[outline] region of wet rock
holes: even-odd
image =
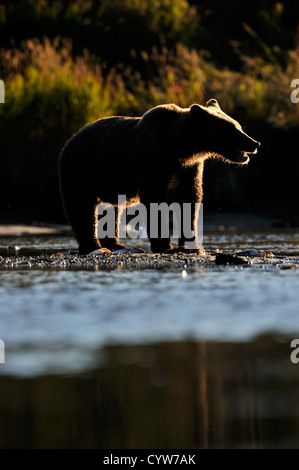
[[[248,250],[238,251],[235,253],[237,256],[241,256],[258,257],[264,257],[265,255],[265,253],[261,251],[253,249],[246,249]]]
[[[7,245],[6,249],[8,253],[18,253],[20,249],[20,247],[16,245]]]
[[[217,252],[215,261],[217,265],[225,265],[229,264],[236,265],[245,264],[249,264],[249,263],[245,258],[234,254],[226,253],[218,253]]]
[[[143,249],[139,248],[134,248],[128,249],[130,248],[126,248],[118,250],[117,250],[112,253],[115,254],[141,254],[146,252]]]
[[[281,265],[280,268],[281,269],[289,269],[294,270],[298,269],[298,266],[297,266],[293,264],[289,264],[285,265]]]

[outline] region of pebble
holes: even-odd
[[[238,256],[234,254],[226,253],[217,253],[216,256],[216,264],[221,265],[231,264],[234,265],[245,264],[249,264],[249,263],[244,257]]]
[[[246,249],[248,250],[241,251],[237,251],[235,254],[239,256],[259,257],[264,257],[265,255],[265,253],[255,249]]]

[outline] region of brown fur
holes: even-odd
[[[101,119],[84,127],[67,142],[61,153],[59,167],[61,192],[66,214],[79,244],[79,252],[85,254],[102,247],[114,250],[119,248],[118,238],[98,240],[96,232],[97,216],[96,208],[99,202],[118,203],[118,195],[126,195],[128,204],[134,201],[141,201],[147,208],[150,203],[172,202],[185,203],[200,203],[202,199],[202,175],[205,158],[221,158],[230,163],[244,164],[248,162],[248,153],[255,153],[259,144],[244,133],[239,123],[224,113],[220,108],[216,100],[211,100],[204,106],[196,105],[183,109],[174,104],[158,106],[148,111],[141,117],[113,117]],[[171,248],[170,239],[150,239],[152,252],[163,252]],[[182,248],[186,240],[182,237],[179,244]],[[192,219],[195,224],[195,211]]]

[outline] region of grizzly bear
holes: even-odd
[[[140,117],[130,117],[116,116],[100,119],[83,127],[80,131],[68,140],[61,153],[59,161],[60,186],[65,212],[79,245],[79,254],[87,254],[102,247],[112,251],[124,248],[119,244],[117,228],[115,238],[98,238],[97,231],[98,216],[97,207],[100,202],[117,205],[118,195],[126,195],[127,205],[138,200],[148,208],[151,203],[190,203],[192,207],[192,230],[194,229],[196,214],[195,205],[200,203],[203,195],[202,184],[204,161],[208,158],[220,158],[227,162],[242,165],[248,163],[250,155],[255,154],[260,144],[244,133],[240,124],[222,111],[216,99],[210,99],[205,106],[194,104],[189,108],[181,108],[174,104],[160,105],[148,111]],[[173,251],[169,237],[150,238],[150,220],[148,220],[147,229],[152,252],[162,252]],[[183,234],[179,240],[177,251],[183,251],[186,238]]]

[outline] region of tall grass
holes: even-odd
[[[67,132],[71,132],[86,122],[94,120],[102,116],[115,113],[118,107],[122,106],[124,111],[128,111],[125,107],[134,105],[135,98],[126,88],[122,78],[112,69],[104,79],[101,65],[86,52],[83,57],[72,58],[71,42],[57,38],[51,43],[47,38],[42,42],[31,39],[22,44],[22,50],[1,50],[0,56],[6,87],[6,101],[5,106],[0,108],[0,115],[2,122],[6,121],[14,124],[22,122],[30,131],[30,123],[37,121],[46,124],[47,129],[63,128]]]
[[[276,134],[282,135],[282,130],[287,128],[289,137],[293,139],[296,133],[294,128],[299,125],[299,106],[292,103],[290,99],[292,79],[299,78],[299,47],[286,53],[284,66],[274,59],[243,57],[244,68],[239,72],[217,67],[206,53],[180,45],[173,49],[163,48],[159,51],[155,47],[148,53],[134,54],[138,68],[121,64],[109,69],[102,61],[87,52],[74,58],[71,41],[57,38],[53,41],[32,39],[25,41],[20,49],[0,50],[0,76],[5,82],[5,104],[0,105],[0,130],[1,148],[0,171],[0,207],[8,208],[13,207],[18,208],[20,200],[30,208],[35,207],[39,218],[42,212],[56,214],[60,203],[56,164],[60,150],[66,140],[84,124],[104,116],[121,114],[128,115],[140,115],[155,105],[173,102],[183,107],[189,107],[193,102],[202,103],[213,97],[218,99],[222,108],[247,125],[252,124],[261,131],[263,124],[268,122],[268,128],[280,128],[279,133],[270,129],[271,138],[264,147],[273,161],[273,153],[285,151],[285,138],[275,138]],[[256,169],[255,179],[264,172],[261,159],[261,173]],[[287,179],[296,174],[296,165],[294,161],[292,175],[288,175]],[[276,162],[280,158],[275,154]]]
[[[135,17],[144,23],[147,31],[153,33],[165,35],[170,40],[188,42],[199,23],[199,17],[195,6],[191,6],[187,0],[102,0],[98,16],[110,19],[109,24],[111,24],[111,18],[118,18],[118,22],[125,22],[130,17]],[[129,30],[127,34],[132,34]]]
[[[224,109],[230,113],[242,112],[251,120],[263,120],[279,127],[293,126],[299,124],[299,108],[290,101],[290,84],[293,79],[299,77],[299,47],[287,53],[285,68],[277,62],[257,58],[243,57],[244,67],[240,73],[226,69],[218,69],[204,53],[179,45],[172,51],[165,47],[160,54],[154,47],[151,53],[143,52],[139,58],[148,78],[142,78],[138,70],[120,65],[107,71],[104,64],[98,59],[85,52],[83,56],[73,58],[71,41],[57,38],[54,41],[31,39],[23,43],[21,49],[0,50],[1,71],[6,87],[6,101],[5,106],[0,107],[0,116],[2,123],[22,123],[31,138],[31,122],[45,123],[47,129],[64,129],[66,133],[72,132],[85,123],[106,115],[119,114],[140,114],[150,107],[163,103],[174,102],[185,108],[194,102],[202,103],[211,96],[217,98]]]

